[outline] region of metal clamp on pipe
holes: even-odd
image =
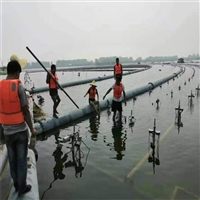
[[[152,85],[153,88],[152,89],[156,88],[155,87],[153,83],[151,82],[147,83],[150,85]],[[150,89],[150,88],[149,87],[149,89]]]

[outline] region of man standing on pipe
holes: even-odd
[[[104,100],[107,94],[109,94],[112,89],[113,89],[113,94],[112,109],[113,113],[114,111],[113,117],[113,121],[115,121],[116,112],[118,109],[119,115],[119,119],[121,123],[122,113],[122,99],[123,101],[122,93],[123,91],[123,93],[125,104],[126,107],[126,97],[124,85],[122,83],[120,78],[118,76],[115,83],[110,89],[109,89],[103,97]]]
[[[33,127],[29,110],[27,97],[25,91],[19,78],[21,72],[21,68],[19,59],[15,55],[15,61],[11,55],[11,60],[7,66],[7,76],[5,80],[0,80],[0,124],[2,124],[4,134],[5,138],[5,142],[7,147],[10,167],[10,173],[14,184],[15,190],[18,194],[19,197],[31,190],[32,186],[26,182],[27,174],[27,164],[28,144],[28,140],[29,134],[27,124],[32,134],[36,134],[37,132]]]
[[[58,118],[57,114],[59,114],[57,110],[57,108],[60,102],[61,101],[59,96],[58,93],[58,86],[57,84],[50,75],[49,73],[47,73],[46,82],[48,85],[49,83],[49,92],[54,104],[53,107],[53,117]],[[51,74],[54,78],[57,82],[58,81],[58,77],[56,73],[56,65],[52,64],[51,67],[51,72],[50,72]]]
[[[114,67],[114,76],[115,80],[117,76],[118,77],[121,79],[122,79],[123,71],[122,66],[119,62],[119,58],[116,58],[116,65]]]

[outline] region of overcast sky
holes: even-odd
[[[135,59],[140,56],[143,58],[150,56],[170,56],[174,55],[183,56],[187,56],[194,53],[199,53],[199,2],[114,2],[52,2],[48,1],[44,2],[31,2],[23,1],[19,2],[3,0],[1,4],[1,60],[6,63],[12,54],[16,54],[21,58],[25,58],[29,61],[36,61],[26,49],[27,45],[40,60],[52,61],[54,62],[59,59],[78,59],[85,58],[89,60],[94,60],[95,58],[111,56],[123,56],[128,57],[132,56]]]

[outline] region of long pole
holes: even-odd
[[[59,87],[68,97],[74,104],[79,110],[79,108],[78,106],[73,100],[67,93],[63,88],[56,80],[52,75],[44,66],[40,61],[29,48],[30,47],[26,47],[26,48],[38,62],[43,68],[51,77]]]

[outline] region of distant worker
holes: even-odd
[[[85,98],[88,93],[89,95],[89,104],[94,108],[97,113],[97,114],[101,114],[100,113],[99,96],[98,91],[96,88],[97,86],[95,81],[92,81],[91,85],[90,83],[91,86],[88,90],[86,94],[84,96]],[[95,100],[95,96],[97,95],[97,100]],[[98,108],[98,111],[95,106],[96,104]]]
[[[5,137],[5,141],[7,148],[10,167],[10,173],[14,184],[15,190],[18,194],[19,197],[31,190],[32,186],[26,182],[27,174],[27,164],[28,144],[28,140],[29,136],[28,127],[29,127],[32,134],[36,134],[37,131],[33,128],[31,117],[29,110],[28,102],[24,87],[19,79],[21,71],[21,66],[17,60],[13,60],[8,63],[7,68],[7,76],[5,80],[0,80],[0,124],[2,124],[3,132]]]
[[[118,76],[115,83],[110,89],[109,89],[103,97],[104,100],[107,94],[109,94],[112,89],[113,89],[113,94],[112,109],[113,113],[114,111],[113,117],[113,121],[115,121],[116,112],[118,111],[119,113],[119,119],[121,123],[122,113],[122,101],[124,96],[125,105],[126,107],[126,97],[124,85],[122,83],[120,78]],[[123,93],[123,98],[122,95],[122,91]]]
[[[115,80],[117,76],[118,77],[121,79],[122,79],[123,71],[122,66],[119,62],[119,58],[116,58],[116,65],[114,67],[114,76]]]
[[[47,73],[46,82],[48,85],[49,83],[49,92],[54,104],[53,107],[53,117],[58,118],[57,114],[59,114],[57,110],[57,108],[60,102],[61,101],[59,96],[58,93],[58,86],[57,84],[53,79],[54,78],[58,83],[58,77],[56,73],[56,65],[52,64],[51,66],[51,70],[50,73],[51,74]],[[54,77],[53,78],[50,76],[50,74]]]

